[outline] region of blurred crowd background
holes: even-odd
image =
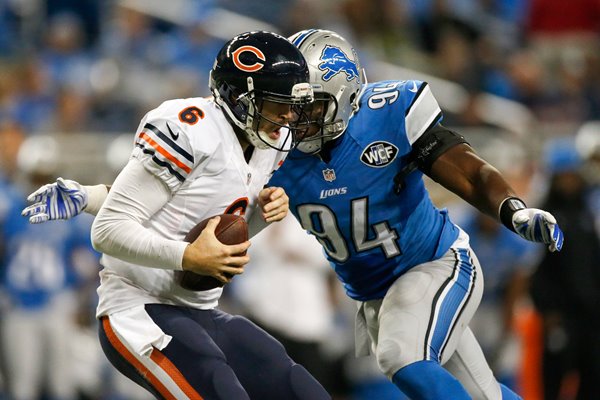
[[[445,114],[445,124],[465,135],[480,154],[503,172],[530,206],[544,207],[556,215],[567,239],[563,251],[557,255],[525,242],[435,185],[429,185],[432,195],[470,235],[485,272],[485,297],[472,325],[499,380],[521,392],[526,400],[557,399],[597,400],[600,381],[600,15],[599,0],[0,0],[0,398],[13,400],[70,399],[109,400],[150,399],[149,395],[122,378],[108,365],[98,345],[94,315],[99,256],[89,245],[90,218],[83,216],[72,221],[31,226],[20,214],[28,192],[60,176],[86,183],[110,183],[127,160],[139,119],[166,99],[209,95],[207,78],[216,53],[225,41],[244,30],[267,29],[287,36],[306,28],[332,29],[342,34],[356,47],[370,81],[389,79],[428,80]],[[293,357],[325,384],[336,400],[404,399],[378,371],[373,360],[353,358],[353,304],[346,299],[316,244],[292,218],[265,231],[255,239],[247,272],[226,288],[221,308],[248,316],[279,338]]]

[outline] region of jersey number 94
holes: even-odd
[[[367,208],[368,202],[366,197],[352,200],[352,217],[350,231],[351,241],[357,253],[364,252],[380,246],[387,259],[402,255],[398,242],[399,235],[395,229],[391,229],[387,221],[375,223],[369,230],[368,212]],[[330,208],[321,204],[303,204],[297,207],[298,216],[303,227],[314,235],[324,248],[328,256],[341,263],[345,262],[350,256],[349,244],[342,234],[336,216]],[[375,238],[369,239],[368,235],[370,231],[375,231]]]

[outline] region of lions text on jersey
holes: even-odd
[[[459,229],[450,221],[445,210],[439,210],[433,205],[422,179],[422,173],[417,170],[407,176],[404,189],[397,195],[394,191],[394,177],[408,163],[413,144],[430,128],[441,120],[442,112],[427,83],[416,81],[384,81],[367,85],[360,101],[360,108],[350,121],[346,131],[331,150],[331,159],[328,163],[317,157],[308,157],[296,151],[292,152],[283,165],[273,176],[271,184],[283,187],[289,195],[291,210],[305,228],[321,242],[328,258],[350,297],[361,301],[382,298],[399,275],[416,265],[442,257],[458,236]]]
[[[256,196],[266,183],[284,154],[271,150],[255,149],[249,162],[245,160],[242,148],[233,129],[212,99],[191,98],[166,101],[143,118],[137,130],[132,157],[140,161],[148,171],[162,180],[172,193],[171,199],[143,225],[165,239],[181,240],[192,227],[206,218],[223,213],[234,213],[249,218],[257,202]],[[97,315],[105,315],[141,304],[160,303],[191,306],[203,309],[215,308],[223,288],[197,292],[185,290],[176,283],[173,270],[144,267],[104,254],[102,262],[105,267],[101,273],[102,281],[99,289],[100,299]],[[117,297],[110,293],[121,293]]]

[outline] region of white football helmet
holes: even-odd
[[[308,63],[310,76],[310,82],[313,88],[315,101],[310,109],[304,109],[310,117],[312,127],[319,127],[319,131],[314,134],[310,132],[297,144],[297,148],[303,152],[313,154],[320,151],[323,144],[340,136],[346,129],[351,116],[358,110],[358,99],[365,82],[365,77],[355,50],[344,38],[332,31],[316,29],[300,31],[289,38],[292,43],[297,46]]]

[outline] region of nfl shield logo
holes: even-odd
[[[335,171],[332,169],[326,169],[321,172],[323,172],[323,176],[326,181],[331,182],[335,180],[336,178]]]

